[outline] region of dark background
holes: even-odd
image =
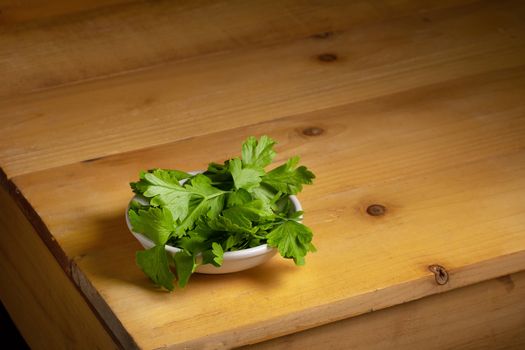
[[[10,317],[3,305],[0,302],[0,344],[8,344],[11,346],[10,349],[16,349],[14,350],[23,349],[29,349]]]

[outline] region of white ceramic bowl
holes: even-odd
[[[212,274],[222,274],[236,272],[248,269],[262,264],[270,259],[277,253],[277,249],[270,247],[266,244],[260,245],[261,246],[235,251],[225,252],[223,258],[223,262],[220,267],[216,267],[211,264],[199,265],[196,270],[197,273]],[[130,231],[146,250],[155,246],[154,242],[140,233],[133,231],[128,214],[130,206],[129,204],[125,214],[127,226]],[[290,195],[289,197],[296,211],[301,211],[302,209],[301,205],[296,196]],[[169,245],[165,246],[166,251],[173,255],[180,251],[180,249]],[[134,200],[138,196],[134,196],[130,202]]]

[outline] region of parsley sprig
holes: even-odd
[[[302,190],[303,185],[310,184],[316,176],[304,166],[299,166],[299,157],[293,157],[284,164],[266,173],[265,167],[271,164],[276,154],[273,148],[276,142],[264,135],[258,140],[251,136],[242,144],[242,157],[229,159],[222,164],[210,163],[205,173],[193,175],[179,170],[155,169],[141,172],[139,181],[129,184],[139,199],[132,202],[128,214],[133,230],[143,234],[155,243],[155,247],[135,253],[137,264],[154,283],[172,292],[175,278],[180,287],[184,287],[199,264],[211,264],[218,267],[222,265],[224,252],[240,250],[265,244],[277,248],[283,258],[293,259],[296,265],[304,265],[306,253],[315,251],[312,241],[312,230],[300,222],[302,212],[296,212],[289,198]],[[182,249],[173,256],[166,253],[165,244]],[[170,266],[175,266],[176,275],[171,271]]]

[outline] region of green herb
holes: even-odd
[[[155,247],[136,253],[136,263],[154,283],[171,291],[174,287],[173,283],[176,278],[180,287],[184,287],[199,264],[211,264],[218,267],[222,265],[224,252],[240,250],[265,244],[277,248],[282,257],[292,259],[298,265],[303,265],[306,253],[315,251],[312,241],[312,231],[300,222],[303,212],[296,212],[289,198],[302,190],[303,185],[312,183],[315,175],[303,166],[298,166],[299,157],[293,157],[284,164],[268,172],[263,169],[272,162],[276,154],[273,148],[276,142],[267,136],[263,136],[258,140],[251,136],[242,144],[242,157],[228,160],[222,164],[210,163],[207,170],[201,174],[193,175],[179,170],[155,169],[140,173],[139,181],[129,184],[140,200],[131,203],[128,215],[134,231],[144,234],[155,243]],[[165,251],[165,244],[182,249],[173,257]],[[176,277],[169,268],[174,265]]]

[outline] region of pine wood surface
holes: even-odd
[[[267,47],[256,47],[179,61],[116,77],[0,100],[0,118],[6,137],[0,138],[0,164],[9,177],[42,169],[160,144],[242,126],[386,95],[489,71],[520,66],[525,60],[525,47],[520,35],[525,31],[525,22],[518,20],[525,12],[525,2],[503,2],[480,3],[404,17],[351,29],[325,38],[308,37]],[[508,12],[509,6],[517,9]]]
[[[292,117],[132,152],[15,177],[14,182],[39,214],[53,235],[61,254],[74,259],[73,270],[76,280],[89,280],[93,286],[84,286],[95,304],[106,303],[142,348],[154,348],[164,343],[191,346],[229,347],[255,341],[396,304],[525,268],[524,239],[521,229],[525,212],[522,200],[524,163],[523,138],[525,127],[521,100],[525,89],[523,68],[486,74],[379,99]],[[139,246],[129,234],[122,219],[123,211],[131,195],[126,183],[135,178],[139,169],[155,166],[199,170],[210,160],[223,161],[224,154],[235,155],[243,138],[264,130],[279,140],[280,160],[297,153],[318,173],[319,181],[300,196],[307,213],[306,222],[313,227],[319,252],[310,256],[306,267],[299,269],[277,258],[257,269],[229,276],[195,276],[187,289],[171,294],[153,293],[150,284],[133,263],[133,253]],[[444,286],[436,286],[428,267],[438,263],[450,270],[451,282]],[[375,202],[385,205],[388,211],[384,217],[369,217],[364,209]],[[308,137],[301,132],[312,126],[324,129],[323,135]],[[164,314],[165,309],[185,311]],[[141,307],[128,307],[138,301]],[[102,305],[99,312],[109,312]],[[496,109],[494,99],[500,101]]]
[[[44,2],[32,0],[0,0],[0,76],[4,77],[4,83],[0,88],[0,96],[9,96],[111,75],[115,75],[189,57],[281,42],[285,42],[319,33],[344,31],[355,26],[429,10],[446,8],[470,3],[474,0],[431,0],[424,3],[398,0],[348,1],[341,0],[316,2],[300,0],[263,1],[173,1],[87,0],[75,1],[53,0]]]
[[[506,349],[520,349],[525,347],[525,334],[522,329],[525,322],[525,273],[521,273],[505,276],[446,293],[440,294],[386,309],[381,312],[373,312],[306,331],[293,334],[250,346],[242,347],[242,350],[267,350],[326,349],[336,350],[353,349],[377,350],[382,349],[421,349],[436,350],[447,349],[470,350],[489,349],[493,350]]]
[[[0,54],[0,62],[8,62],[7,83],[0,92],[0,165],[4,176],[3,185],[10,188],[13,202],[22,208],[50,253],[77,287],[120,346],[147,348],[229,348],[258,342],[357,316],[455,289],[525,270],[525,103],[525,42],[524,5],[521,1],[435,2],[390,1],[382,7],[372,1],[333,3],[321,12],[300,2],[259,2],[252,14],[249,7],[222,2],[182,4],[107,1],[80,11],[73,7],[33,18],[14,20],[0,40],[13,40],[14,28],[22,28],[19,45],[32,43],[40,32],[42,45]],[[245,136],[267,134],[278,140],[279,162],[297,153],[319,178],[299,196],[306,213],[306,223],[314,229],[318,252],[309,256],[303,269],[277,258],[253,270],[224,276],[193,276],[187,288],[170,294],[156,291],[134,263],[134,252],[140,247],[127,230],[122,216],[131,195],[128,185],[142,168],[163,167],[195,170],[236,155]],[[70,47],[65,39],[59,41],[66,51],[37,60],[36,66],[13,59],[18,51],[26,59],[53,47],[54,33],[82,34],[88,24],[103,29],[106,22],[122,26],[136,14],[137,26]],[[191,32],[194,37],[163,47],[172,34],[172,22],[141,28],[156,16],[157,6],[169,7],[172,15],[197,25],[215,8],[214,27]],[[446,285],[438,285],[428,266],[441,264],[451,277]],[[119,37],[140,43],[136,52],[116,49]],[[167,50],[164,55],[141,48],[146,38]],[[386,214],[373,218],[365,210],[374,203],[385,206]],[[242,30],[233,35],[233,13],[245,19]],[[455,293],[453,304],[472,292]],[[259,35],[270,28],[283,35]],[[105,63],[91,61],[83,49]],[[106,56],[107,44],[116,57]],[[514,316],[508,325],[523,322]],[[53,72],[50,64],[64,68]],[[215,28],[224,29],[225,40]],[[51,84],[41,84],[52,75]],[[72,32],[60,28],[81,28]]]
[[[114,341],[101,322],[97,318],[86,301],[66,275],[30,224],[25,219],[23,214],[4,189],[0,189],[0,202],[1,206],[0,219],[1,230],[0,239],[0,297],[29,346],[34,349],[117,349],[118,345]]]

